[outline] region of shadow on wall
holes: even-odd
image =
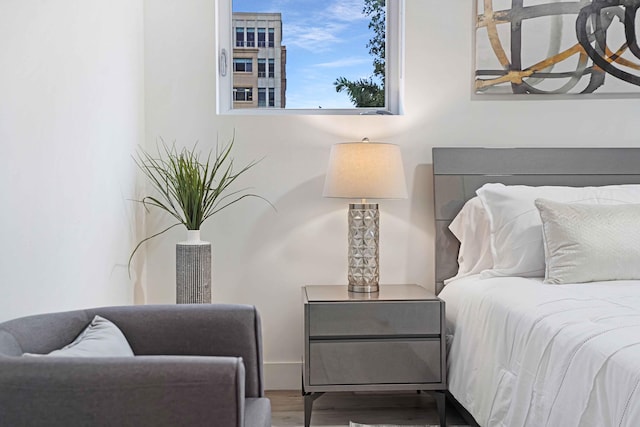
[[[242,283],[242,290],[237,289],[238,295],[251,295],[251,303],[257,303],[263,319],[263,335],[270,338],[265,341],[265,354],[272,358],[283,359],[287,363],[299,363],[299,358],[290,356],[299,354],[300,342],[289,337],[302,337],[301,290],[302,285],[317,284],[347,284],[347,210],[344,199],[322,199],[324,175],[319,175],[302,183],[272,202],[278,211],[275,215],[271,209],[266,209],[256,220],[251,229],[252,238],[247,240],[240,251],[247,261],[238,279],[238,283]]]
[[[416,276],[423,278],[428,288],[429,284],[433,284],[435,280],[435,271],[434,240],[435,232],[434,209],[433,178],[433,164],[418,164],[414,170],[410,196],[409,237],[407,241],[407,253],[411,255],[406,257],[407,263],[405,271],[413,271]]]
[[[278,273],[283,286],[299,287],[304,284],[346,283],[347,265],[347,227],[348,199],[322,198],[325,175],[319,175],[302,183],[272,203],[279,212],[274,216],[272,211],[266,210],[254,223],[252,231],[254,238],[247,242],[242,251],[251,262],[251,269],[267,273],[276,266],[283,266],[287,269]],[[413,171],[411,190],[408,201],[380,201],[384,224],[381,229],[381,246],[387,241],[406,241],[406,257],[402,257],[405,271],[412,280],[419,278],[422,283],[433,283],[434,275],[433,243],[434,229],[432,164],[419,164]],[[250,283],[255,277],[255,271],[245,271],[241,283]],[[261,296],[270,297],[272,290],[262,288],[254,290]],[[407,233],[407,236],[391,237],[391,233]]]
[[[146,237],[145,221],[146,217],[144,205],[135,201],[142,197],[142,188],[136,189],[136,195],[133,199],[123,196],[125,212],[128,212],[129,224],[129,236],[130,248],[126,256],[127,263],[124,268],[127,268],[127,274],[133,286],[133,304],[145,304],[147,301],[147,295],[144,280],[144,276],[146,265],[146,244],[142,244],[131,261],[131,265],[129,270],[128,261],[131,253],[138,243]]]
[[[309,280],[309,272],[328,271],[318,265],[344,265],[344,277],[327,275],[326,279],[340,282],[346,279],[346,252],[347,212],[345,200],[323,198],[324,174],[301,183],[276,201],[272,201],[277,210],[275,218],[272,211],[266,209],[262,216],[256,220],[251,233],[255,238],[248,241],[242,251],[252,262],[252,267],[264,271],[277,265],[286,266],[286,272],[281,272],[282,282],[293,281],[298,286],[302,285],[302,281]],[[313,280],[321,280],[316,273]]]
[[[422,231],[432,236],[434,235],[434,224],[433,179],[433,164],[418,164],[415,169],[413,176],[412,191],[410,195],[410,200],[411,206],[410,210],[411,214],[410,221],[413,226],[418,228]]]
[[[321,174],[303,182],[273,202],[277,210],[276,214],[270,209],[265,209],[252,225],[251,239],[247,239],[240,251],[247,261],[246,267],[239,278],[245,292],[252,287],[250,294],[257,300],[274,297],[274,289],[263,285],[277,281],[279,288],[296,289],[295,294],[297,300],[299,287],[306,284],[347,284],[347,257],[348,199],[322,198],[325,175]],[[413,171],[411,191],[408,201],[380,201],[384,223],[381,230],[381,245],[393,241],[406,241],[406,256],[400,257],[402,265],[398,265],[407,275],[406,279],[432,285],[434,278],[433,238],[434,234],[433,205],[433,187],[432,164],[419,164]],[[392,233],[406,233],[406,236],[392,237]],[[387,244],[383,249],[390,250]]]

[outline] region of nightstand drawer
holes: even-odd
[[[325,303],[309,304],[309,337],[370,336],[425,335],[439,335],[441,330],[441,303],[437,301],[369,302],[359,301],[355,302]]]
[[[348,341],[332,340],[315,341],[310,343],[309,373],[310,385],[383,384],[436,383],[441,382],[441,345],[439,339],[417,339],[415,340],[385,340],[381,341],[369,340]]]

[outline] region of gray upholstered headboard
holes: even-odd
[[[640,148],[446,148],[433,148],[433,172],[435,211],[435,262],[436,292],[440,291],[443,285],[443,280],[455,275],[457,271],[457,255],[459,243],[447,228],[467,200],[475,196],[475,191],[485,183],[496,182],[512,185],[546,185],[591,186],[617,184],[640,184]]]

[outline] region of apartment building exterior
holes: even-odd
[[[286,108],[286,47],[282,45],[282,19],[280,13],[260,13],[234,12],[232,16],[233,46],[233,108]]]

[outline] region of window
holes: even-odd
[[[275,89],[273,88],[269,88],[269,107],[274,107],[275,105]]]
[[[268,36],[269,34],[268,41],[268,47],[274,47],[275,39],[275,29],[273,28],[269,28],[268,31]]]
[[[249,73],[253,71],[253,62],[251,58],[234,58],[233,60],[234,68],[234,72],[247,72]]]
[[[266,47],[266,29],[264,28],[258,28],[258,47]]]
[[[268,77],[270,78],[274,78],[275,76],[275,60],[272,58],[271,57],[268,61],[269,71]]]
[[[266,107],[266,88],[259,88],[258,91],[258,107]]]
[[[253,99],[253,88],[241,87],[234,87],[233,91],[234,95],[234,101],[252,101]]]
[[[242,27],[237,27],[235,32],[236,36],[235,46],[238,47],[244,47],[244,39],[245,41],[244,34],[244,28]]]
[[[234,101],[238,95],[234,88],[266,88],[265,104],[275,106],[270,111],[294,109],[295,113],[334,114],[402,114],[402,29],[404,0],[365,0],[333,1],[301,0],[283,2],[278,0],[214,0],[216,5],[216,40],[218,72],[216,84],[217,108],[218,113],[248,114],[259,105],[257,97],[252,104],[234,105]],[[231,64],[233,57],[252,58],[251,71],[247,71],[247,65]],[[270,96],[269,89],[273,89],[274,97]]]
[[[249,47],[255,47],[255,29],[253,28],[247,28],[246,33],[246,46]]]

